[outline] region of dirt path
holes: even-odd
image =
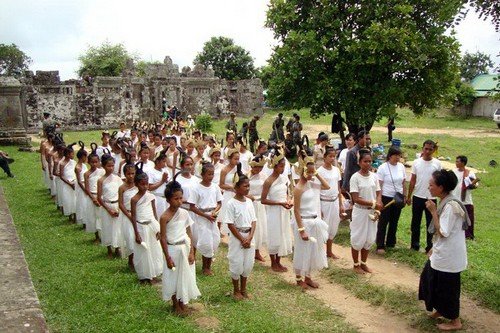
[[[419,332],[410,327],[406,321],[400,318],[380,307],[375,307],[364,301],[357,298],[342,286],[333,283],[319,276],[315,276],[312,278],[320,284],[320,288],[315,290],[310,289],[306,291],[307,294],[321,301],[330,308],[341,314],[349,324],[357,328],[360,332],[373,333]],[[295,285],[295,274],[294,276],[291,260],[284,258],[280,262],[289,269],[287,273],[271,273],[277,274],[289,283]],[[269,259],[262,265],[269,266],[270,264]],[[266,252],[261,250],[262,254],[269,258]]]
[[[418,289],[419,279],[419,275],[412,269],[406,265],[394,261],[390,261],[378,255],[370,255],[369,260],[369,266],[374,270],[374,274],[367,274],[365,279],[374,284],[392,288],[398,286],[404,289],[414,292]],[[500,327],[500,316],[493,312],[480,306],[470,298],[463,296],[461,298],[461,316],[467,319],[467,329],[476,332],[498,332],[498,327]],[[352,268],[350,248],[334,245],[334,253],[339,255],[341,259],[328,262],[342,268]]]
[[[397,133],[410,134],[447,134],[456,137],[464,138],[465,137],[469,138],[492,137],[500,138],[500,130],[494,128],[490,129],[451,129],[445,128],[439,129],[417,128],[404,128],[398,127],[394,133],[397,138]],[[316,138],[317,133],[321,131],[330,131],[330,125],[308,124],[304,124],[304,130],[308,135],[312,135],[312,138]],[[387,129],[384,127],[373,126],[371,130],[372,131],[382,132],[386,133]]]

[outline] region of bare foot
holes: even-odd
[[[362,270],[368,273],[373,273],[373,271],[365,264],[361,264],[360,267]]]
[[[116,248],[115,253],[115,257],[120,258],[121,256],[121,250],[118,248]]]
[[[359,266],[354,266],[353,269],[357,274],[366,274],[366,272]]]
[[[213,272],[209,269],[206,268],[202,270],[202,274],[206,276],[212,276],[213,274]]]
[[[280,270],[280,272],[287,272],[288,270],[286,267],[280,264],[278,264],[278,266]]]
[[[179,306],[175,308],[174,311],[175,314],[180,317],[186,317],[188,314],[188,312],[180,307],[181,306]]]
[[[151,284],[156,285],[161,283],[162,282],[161,278],[157,277],[156,277],[151,280]]]
[[[252,295],[245,291],[241,291],[241,295],[246,299],[251,299],[253,298]]]
[[[233,295],[233,299],[237,301],[240,301],[244,299],[244,296],[239,292],[234,292]]]
[[[109,259],[113,259],[113,253],[111,252],[110,254],[108,251],[107,258]]]
[[[453,320],[449,323],[445,323],[437,324],[438,329],[442,330],[443,331],[449,331],[460,330],[462,329],[462,325],[460,320],[459,319],[457,320]]]
[[[100,239],[95,239],[94,241],[93,239],[93,244],[97,244],[96,245],[100,244]]]
[[[147,279],[146,279],[139,280],[139,283],[145,285],[150,285],[152,284],[151,280]]]
[[[260,255],[255,255],[255,260],[262,262],[265,262],[265,259],[259,254]]]
[[[317,289],[319,286],[319,284],[313,281],[310,277],[306,277],[305,279],[305,283],[312,288]]]
[[[436,311],[428,315],[429,317],[433,319],[437,319],[443,316],[438,312]]]
[[[133,264],[134,263],[129,263],[128,266],[131,272],[135,272],[135,268]]]
[[[385,255],[386,253],[385,249],[377,249],[376,252],[376,254],[381,255]]]
[[[335,260],[338,259],[339,259],[341,258],[331,252],[329,253],[327,253],[327,257]]]
[[[298,282],[297,280],[297,285],[301,287],[304,290],[310,289],[309,288],[308,284],[304,281],[303,280],[299,280]]]

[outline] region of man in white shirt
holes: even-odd
[[[476,188],[476,183],[478,180],[475,174],[465,167],[467,164],[468,160],[466,156],[461,155],[456,157],[456,167],[453,171],[457,177],[458,183],[456,187],[452,193],[457,199],[461,200],[465,207],[467,211],[471,224],[465,232],[466,239],[474,239],[474,208],[471,195],[472,189]]]
[[[433,217],[425,205],[425,201],[430,200],[437,201],[431,195],[428,189],[430,180],[433,172],[441,170],[441,165],[438,159],[432,157],[436,146],[435,142],[431,140],[426,140],[423,145],[421,157],[415,160],[412,166],[411,176],[406,205],[412,205],[411,238],[411,249],[418,251],[420,247],[421,220],[424,211],[425,212],[426,224],[426,254],[432,247],[432,234],[428,233],[427,229]]]

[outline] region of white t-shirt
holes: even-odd
[[[419,158],[414,161],[411,173],[416,175],[416,182],[413,193],[414,196],[424,199],[436,199],[432,197],[428,189],[429,185],[429,182],[432,177],[433,172],[441,170],[441,165],[438,159],[433,158],[429,161],[425,161],[423,158]]]
[[[215,208],[218,202],[222,201],[222,195],[221,191],[217,185],[213,183],[208,187],[205,186],[200,183],[196,184],[198,185],[192,187],[189,194],[188,203],[197,205],[195,206],[202,209],[211,208]]]
[[[474,173],[469,171],[469,175],[468,176],[464,181],[463,176],[464,172],[457,169],[454,169],[453,171],[457,177],[458,181],[457,185],[453,191],[452,193],[457,199],[461,200],[462,186],[462,182],[465,182],[466,186],[470,185],[473,179],[477,179]],[[471,194],[472,190],[468,189],[466,189],[465,194],[465,199],[463,202],[464,205],[472,205],[473,203]]]
[[[440,231],[443,236],[435,236],[433,242],[432,254],[430,258],[432,268],[443,272],[456,273],[465,270],[467,266],[467,254],[465,236],[465,232],[462,228],[462,222],[466,214],[461,208],[457,202],[451,200],[443,209],[439,217],[440,227]]]
[[[361,198],[365,200],[370,201],[376,200],[376,191],[380,191],[380,186],[377,175],[370,171],[368,176],[364,176],[357,172],[353,174],[350,180],[350,192],[357,192]]]
[[[349,150],[348,148],[344,148],[340,153],[338,158],[338,162],[341,163],[341,170],[343,171],[345,170],[346,158],[347,154]]]
[[[253,154],[248,150],[244,152],[246,153],[240,153],[240,158],[241,168],[243,173],[246,174],[250,171],[250,167],[249,163],[253,158]]]
[[[320,196],[325,198],[332,199],[337,198],[339,194],[338,187],[339,189],[339,182],[342,178],[341,177],[340,171],[337,167],[333,166],[331,170],[326,169],[324,166],[320,166],[317,171],[320,176],[324,178],[330,187],[330,190],[321,190]]]
[[[378,179],[383,182],[381,191],[383,196],[390,197],[394,197],[396,191],[403,194],[403,182],[406,178],[405,168],[402,163],[398,163],[395,165],[390,164],[389,162],[385,162],[378,168],[377,173]],[[392,173],[392,179],[390,178]]]
[[[235,227],[240,228],[248,228],[252,227],[252,222],[256,221],[256,217],[254,207],[252,202],[250,199],[246,198],[245,202],[242,202],[234,198],[233,198],[228,201],[225,213],[224,223],[229,224],[234,224]]]
[[[164,173],[163,170],[160,171],[154,168],[152,169],[148,169],[147,173],[148,177],[148,182],[149,184],[153,184],[159,182],[162,178]],[[163,198],[165,190],[166,184],[166,183],[164,183],[154,190],[149,192],[155,194],[153,195],[162,196]]]

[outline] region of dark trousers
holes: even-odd
[[[465,205],[469,218],[471,222],[471,226],[469,226],[465,233],[467,239],[474,239],[474,206],[472,205]]]
[[[426,247],[425,249],[427,253],[432,247],[432,234],[428,233],[428,227],[432,220],[432,216],[430,212],[426,209],[425,205],[426,199],[421,198],[414,196],[412,198],[412,209],[411,232],[411,248],[418,251],[420,248],[420,239],[421,223],[423,212],[425,212],[426,224]],[[432,200],[435,202],[437,200]]]
[[[9,177],[11,174],[11,173],[7,159],[2,156],[0,156],[0,167]]]
[[[396,236],[398,223],[400,216],[402,208],[398,207],[394,205],[392,205],[387,208],[381,211],[381,213],[378,224],[377,229],[377,234],[376,239],[377,249],[385,249],[385,247],[394,247],[396,243]],[[392,200],[392,197],[382,196],[382,201],[384,206]]]

